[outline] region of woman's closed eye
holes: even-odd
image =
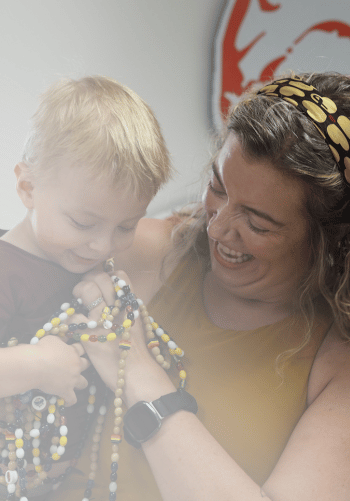
[[[221,186],[216,187],[214,184],[213,180],[209,180],[208,185],[209,189],[213,194],[217,196],[222,197],[226,196],[226,193]]]

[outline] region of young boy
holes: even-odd
[[[80,343],[69,345],[56,336],[44,336],[37,345],[27,344],[37,331],[60,309],[61,304],[71,299],[74,285],[81,280],[82,275],[104,260],[131,245],[137,224],[157,190],[170,176],[169,158],[159,126],[151,110],[135,93],[111,79],[103,77],[87,77],[79,80],[62,80],[47,90],[33,119],[33,129],[25,148],[23,159],[15,168],[18,193],[27,210],[26,217],[14,228],[2,234],[0,242],[0,375],[2,382],[0,392],[0,448],[2,461],[0,479],[0,499],[27,499],[27,491],[31,500],[43,496],[65,478],[69,464],[73,465],[81,450],[81,422],[86,413],[86,391],[74,392],[86,388],[90,373],[80,374],[89,366]],[[65,415],[69,424],[68,441],[62,461],[42,469],[37,460],[35,468],[28,459],[27,474],[16,481],[16,477],[24,462],[10,445],[11,433],[19,436],[24,429],[24,442],[29,442],[29,451],[23,459],[32,458],[29,436],[32,388],[63,398],[67,407]],[[25,393],[28,401],[10,397]],[[29,423],[26,428],[26,415]]]

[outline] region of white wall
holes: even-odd
[[[211,85],[212,53],[215,30],[220,12],[236,3],[245,4],[239,0],[0,0],[0,142],[1,146],[0,167],[0,228],[10,228],[23,217],[24,211],[15,191],[14,165],[21,159],[22,148],[28,129],[28,120],[36,109],[38,94],[54,81],[63,76],[79,77],[89,74],[101,74],[111,76],[132,88],[152,107],[160,123],[178,174],[174,180],[158,194],[148,210],[150,215],[159,214],[192,198],[198,191],[200,174],[209,157],[209,90]],[[297,70],[336,70],[350,73],[350,38],[339,37],[335,31],[321,37],[320,33],[313,34],[302,44],[294,47],[293,42],[302,30],[310,26],[314,17],[317,22],[335,17],[350,24],[350,13],[348,0],[312,0],[288,0],[270,1],[270,5],[280,5],[279,10],[262,12],[262,3],[258,0],[252,0],[240,29],[237,43],[240,50],[263,30],[267,33],[241,65],[246,80],[258,78],[262,65],[280,53],[289,54],[282,69],[293,68]],[[285,49],[292,46],[296,49],[292,54]]]
[[[150,207],[150,214],[161,212],[173,204],[182,203],[190,194],[208,157],[208,131],[207,104],[211,45],[216,18],[223,0],[0,0],[0,108],[1,112],[0,129],[1,158],[0,169],[0,228],[11,228],[25,213],[15,191],[13,168],[21,156],[23,144],[29,127],[28,122],[36,108],[38,94],[54,81],[63,76],[80,77],[87,74],[101,74],[111,76],[135,90],[153,109],[162,127],[178,176],[156,198]]]

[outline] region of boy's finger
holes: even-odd
[[[110,277],[107,273],[100,273],[94,276],[94,281],[97,285],[102,294],[101,294],[103,297],[107,305],[113,305],[115,300],[115,294],[114,285]]]
[[[87,358],[83,357],[80,358],[81,368],[81,372],[85,371],[91,364],[89,360]]]
[[[75,386],[76,389],[80,390],[84,389],[88,386],[88,382],[86,378],[82,376],[80,376],[78,381],[76,385]]]
[[[71,345],[76,351],[80,358],[81,357],[85,354],[85,350],[81,343],[75,343]]]
[[[65,403],[64,405],[67,407],[69,407],[73,405],[77,402],[77,398],[75,392],[73,391],[68,394],[67,394],[65,398],[63,396]]]

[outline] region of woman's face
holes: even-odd
[[[306,189],[303,183],[280,172],[267,161],[252,161],[243,156],[241,144],[232,132],[225,142],[214,164],[210,181],[206,190],[204,200],[207,218],[212,273],[221,286],[240,297],[270,301],[278,301],[292,298],[301,277],[307,269],[309,256],[308,221],[305,205]]]

